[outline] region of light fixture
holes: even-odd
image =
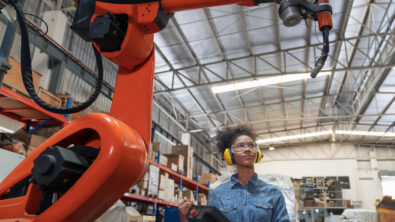
[[[386,137],[395,137],[395,133],[391,132],[383,132],[365,131],[352,131],[340,130],[336,130],[336,134],[341,135],[351,135],[368,136]]]
[[[270,147],[269,148],[270,151],[272,151],[276,149],[272,146]]]
[[[215,93],[220,93],[238,90],[255,88],[255,87],[272,85],[276,84],[289,82],[301,80],[310,79],[310,73],[303,73],[299,74],[290,74],[271,77],[266,77],[253,80],[245,81],[238,82],[219,86],[214,86],[211,88],[214,94]],[[331,72],[320,72],[320,77],[327,75],[330,75]]]
[[[201,132],[204,130],[200,129],[196,129],[194,130],[190,130],[189,133],[194,133]]]
[[[258,140],[256,141],[258,144],[265,143],[269,143],[283,141],[295,139],[298,139],[311,137],[328,135],[332,134],[332,130],[330,130],[328,131],[315,132],[313,133],[301,134],[289,136],[278,137],[265,139]]]
[[[174,146],[177,144],[175,143],[165,136],[158,131],[156,130],[153,132],[164,140],[166,141],[173,146]]]
[[[334,133],[337,135],[349,135],[366,136],[387,137],[395,137],[395,133],[393,132],[382,132],[356,131],[338,130],[332,131],[334,130],[329,130],[327,131],[323,131],[311,133],[293,135],[289,136],[277,137],[272,138],[262,139],[256,141],[257,144],[270,143],[278,142],[283,141],[313,137],[319,136],[330,135]],[[269,150],[271,150],[271,147],[269,147]]]

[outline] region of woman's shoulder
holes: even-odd
[[[210,189],[211,194],[212,193],[218,194],[222,193],[227,192],[230,190],[230,181],[229,181],[222,183],[215,187],[216,188]]]
[[[280,192],[281,194],[281,189],[277,186],[267,183],[260,179],[258,181],[260,189],[262,190],[266,190],[264,191],[274,193],[278,193]]]

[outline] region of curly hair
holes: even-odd
[[[214,139],[217,147],[222,154],[226,150],[224,149],[231,147],[231,146],[237,137],[241,135],[245,135],[250,137],[255,141],[257,136],[256,135],[254,131],[249,127],[244,125],[239,125],[241,126],[230,127],[226,127],[221,129],[217,131],[217,135]]]

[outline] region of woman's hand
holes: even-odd
[[[180,219],[181,222],[188,222],[187,217],[188,212],[189,210],[193,205],[193,201],[188,200],[184,199],[184,200],[178,207],[178,208]]]

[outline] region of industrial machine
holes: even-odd
[[[96,56],[99,75],[95,91],[87,101],[79,106],[68,108],[55,107],[45,103],[36,94],[33,87],[28,35],[24,15],[17,0],[6,0],[16,10],[22,38],[21,69],[25,86],[32,99],[46,109],[56,113],[68,113],[77,112],[92,104],[99,94],[103,78],[102,55],[119,65],[119,69],[110,114],[89,114],[65,127],[42,144],[9,174],[0,185],[0,221],[92,221],[99,216],[123,195],[125,191],[143,177],[147,170],[151,128],[151,115],[153,91],[154,63],[154,51],[153,34],[163,29],[175,12],[185,10],[231,4],[238,4],[244,6],[255,6],[262,3],[279,3],[279,15],[285,26],[294,26],[304,19],[317,20],[323,35],[324,44],[321,57],[317,61],[312,77],[316,76],[323,66],[328,55],[329,47],[328,34],[332,26],[330,0],[319,0],[314,3],[306,0],[79,0],[71,28],[85,40],[91,42]],[[198,222],[204,218],[215,218],[218,212],[212,209],[203,209],[199,208],[196,215],[188,218]],[[212,217],[202,217],[203,213]]]

